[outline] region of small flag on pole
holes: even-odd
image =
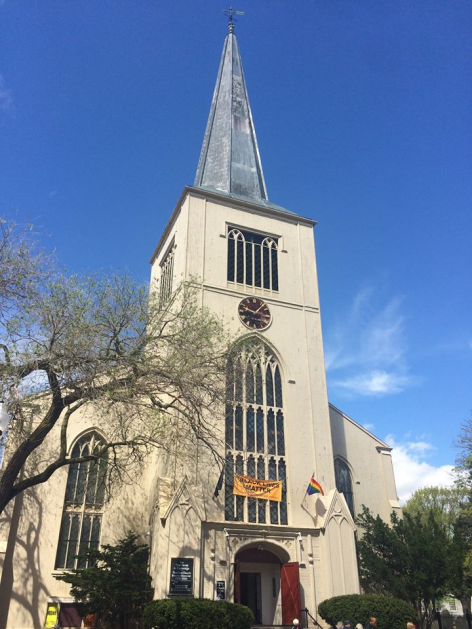
[[[313,474],[312,476],[306,492],[308,495],[312,495],[320,492],[323,497],[324,493],[322,488],[320,484],[315,480]]]
[[[225,472],[225,466],[223,465],[217,484],[214,491],[214,498],[217,498],[221,489],[222,489]]]

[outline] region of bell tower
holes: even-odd
[[[330,417],[325,374],[313,229],[315,221],[272,203],[268,197],[237,39],[230,19],[193,188],[185,187],[152,259],[152,277],[169,287],[177,279],[201,278],[202,303],[224,319],[235,337],[245,341],[239,349],[237,342],[228,370],[225,422],[225,465],[222,476],[216,467],[186,470],[177,491],[159,499],[160,517],[155,536],[167,556],[162,567],[162,554],[152,556],[151,570],[158,598],[166,593],[166,580],[172,556],[191,555],[195,573],[195,595],[207,598],[221,597],[250,605],[260,624],[290,624],[304,606],[315,612],[318,602],[332,595],[359,592],[353,521],[344,499],[336,492]],[[235,493],[236,475],[269,481],[280,481],[282,486],[280,500]],[[325,496],[306,496],[306,490],[312,474],[324,489]]]

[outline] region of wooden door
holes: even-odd
[[[281,565],[281,583],[282,605],[282,623],[285,625],[292,625],[294,618],[301,620],[301,604],[300,593],[299,566],[299,562],[292,562]]]
[[[239,604],[241,601],[241,590],[240,567],[240,562],[236,560],[234,570],[234,602]]]

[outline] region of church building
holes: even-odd
[[[77,541],[85,537],[95,543],[113,543],[131,527],[151,545],[150,572],[156,597],[189,596],[243,603],[252,609],[257,624],[268,626],[290,625],[298,617],[302,626],[312,625],[319,602],[332,596],[359,592],[354,516],[364,504],[387,521],[398,504],[390,447],[329,403],[325,372],[314,238],[314,220],[269,202],[234,25],[230,19],[194,184],[183,190],[152,256],[151,278],[165,298],[182,279],[199,278],[202,304],[221,317],[241,344],[236,346],[227,371],[227,401],[225,413],[225,466],[222,474],[216,465],[170,466],[166,458],[149,465],[140,488],[127,488],[106,502],[102,492],[87,489],[74,498],[73,466],[56,473],[47,483],[18,497],[9,520],[0,527],[0,627],[27,629],[42,627],[81,627],[81,622],[66,584],[53,578],[63,570],[76,566]],[[70,425],[70,451],[92,448],[101,431],[85,410],[80,421]],[[279,490],[279,496],[264,496],[264,482]],[[306,493],[312,479],[325,493]]]

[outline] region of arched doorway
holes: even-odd
[[[300,617],[299,563],[288,562],[289,556],[282,548],[268,548],[266,544],[257,546],[241,549],[235,556],[235,602],[243,604],[252,610],[257,624],[275,626],[273,625],[292,624],[292,619]]]

